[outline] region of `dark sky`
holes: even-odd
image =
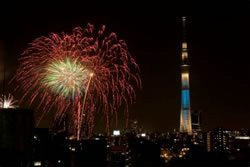
[[[202,128],[206,130],[217,127],[233,128],[249,128],[249,115],[249,84],[249,42],[250,32],[249,2],[228,2],[223,3],[201,3],[151,4],[111,4],[92,4],[88,3],[52,4],[6,4],[5,9],[1,14],[1,52],[1,76],[2,72],[3,57],[6,57],[7,71],[7,81],[13,77],[18,64],[17,59],[21,52],[27,47],[27,43],[31,42],[36,38],[54,32],[60,33],[62,31],[69,33],[76,25],[85,27],[87,23],[93,23],[98,30],[105,23],[108,32],[116,32],[119,38],[126,41],[132,55],[140,66],[143,88],[137,91],[137,99],[136,104],[130,106],[130,118],[137,119],[142,126],[147,130],[169,131],[179,127],[180,104],[181,100],[180,94],[181,88],[180,71],[181,55],[180,51],[182,39],[181,15],[187,15],[187,39],[189,52],[190,74],[191,108],[202,110]],[[103,119],[97,119],[96,127],[101,130]],[[50,118],[48,117],[41,123],[41,127],[46,127]],[[124,123],[121,119],[118,127],[123,127]],[[8,92],[13,91],[9,85]]]

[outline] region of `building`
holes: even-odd
[[[212,151],[211,148],[211,132],[210,131],[206,133],[205,134],[205,139],[206,143],[205,141],[206,145],[206,150],[207,152],[211,152]]]
[[[206,138],[205,136],[206,144],[206,148],[207,152],[224,152],[229,151],[230,147],[230,131],[226,130],[222,128],[217,128],[213,130],[206,133]]]
[[[183,29],[183,36],[182,51],[182,55],[181,74],[182,87],[181,94],[181,103],[180,122],[180,132],[184,133],[188,133],[190,136],[192,133],[191,117],[190,106],[190,100],[189,81],[189,67],[188,60],[187,43],[185,37],[185,27],[186,17],[182,17]]]
[[[132,166],[140,167],[145,166],[163,167],[165,165],[165,161],[164,158],[161,157],[161,152],[160,145],[153,142],[149,140],[147,140],[143,138],[134,138],[134,140],[129,143],[129,148],[131,152],[129,156],[130,156],[131,167]]]
[[[46,162],[48,162],[49,158],[49,157],[53,156],[51,149],[51,137],[49,133],[49,128],[35,128],[34,131],[32,151],[32,160],[35,162],[33,163],[38,165],[41,164],[41,166],[45,166]]]
[[[248,149],[249,151],[250,147],[250,136],[235,136],[233,141],[232,144],[232,149],[238,151],[245,149]]]
[[[81,141],[77,143],[77,148],[76,146],[74,153],[76,153],[72,155],[72,159],[74,159],[74,165],[70,164],[73,166],[97,166],[102,167],[107,165],[107,140],[104,138],[93,138],[95,139],[91,139],[81,140]]]
[[[109,142],[108,146],[107,144],[108,150],[108,159],[110,166],[115,167],[120,167],[125,166],[129,164],[128,149],[128,145],[127,141],[126,136],[116,135],[114,135],[108,138]]]
[[[192,126],[192,131],[195,132],[200,132],[201,130],[201,112],[198,110],[194,110],[194,112],[193,110],[191,114]]]
[[[0,155],[1,157],[0,166],[4,165],[9,166],[19,166],[22,164],[28,164],[31,160],[32,147],[33,129],[34,124],[33,119],[33,112],[32,110],[22,109],[0,109]]]

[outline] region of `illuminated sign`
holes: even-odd
[[[119,136],[120,134],[120,130],[114,130],[113,133],[114,136]]]
[[[34,166],[41,166],[41,161],[35,161],[34,164]]]
[[[236,136],[235,139],[241,139],[246,140],[250,140],[250,136]]]

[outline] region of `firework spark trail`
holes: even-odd
[[[82,107],[83,98],[90,74],[94,74],[89,88],[84,111],[83,112],[86,116],[86,122],[90,123],[89,133],[91,133],[93,126],[94,112],[98,110],[102,110],[106,116],[107,123],[106,126],[107,132],[109,129],[109,122],[110,116],[115,115],[117,118],[117,110],[123,107],[126,114],[128,110],[128,106],[135,98],[135,93],[134,86],[141,87],[141,81],[139,75],[139,67],[128,51],[129,50],[124,40],[118,40],[117,36],[114,32],[107,36],[104,35],[105,27],[104,25],[97,33],[92,24],[88,24],[85,29],[78,27],[74,28],[71,34],[61,33],[62,34],[51,33],[48,37],[44,36],[35,39],[23,53],[20,59],[20,65],[15,76],[15,78],[24,92],[22,100],[30,96],[30,106],[36,98],[40,100],[38,107],[41,111],[43,116],[47,112],[54,106],[58,109],[55,115],[55,121],[60,120],[63,114],[67,111],[71,113],[73,120],[78,120],[79,114],[78,115],[79,107]]]
[[[7,96],[2,95],[2,97],[0,99],[0,108],[16,108],[19,106],[15,104],[19,101],[13,99],[15,98],[10,94]]]

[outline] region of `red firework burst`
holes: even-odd
[[[105,26],[102,26],[101,30],[95,31],[93,24],[88,24],[85,29],[78,27],[74,28],[71,34],[61,33],[62,34],[51,33],[48,37],[44,36],[35,39],[23,53],[20,59],[20,63],[15,78],[24,92],[24,96],[20,101],[29,96],[30,106],[36,98],[40,100],[37,109],[43,113],[38,122],[43,118],[44,114],[50,111],[54,105],[57,109],[54,120],[60,121],[65,112],[70,112],[74,123],[74,127],[80,132],[82,121],[89,125],[88,134],[91,134],[94,124],[94,112],[101,109],[106,117],[106,130],[109,131],[109,117],[114,115],[117,121],[117,112],[119,108],[124,109],[125,113],[128,113],[128,105],[131,104],[136,97],[135,94],[134,86],[141,87],[141,81],[139,75],[139,68],[135,61],[131,56],[124,40],[118,40],[116,33],[112,33],[107,36],[104,35]]]

